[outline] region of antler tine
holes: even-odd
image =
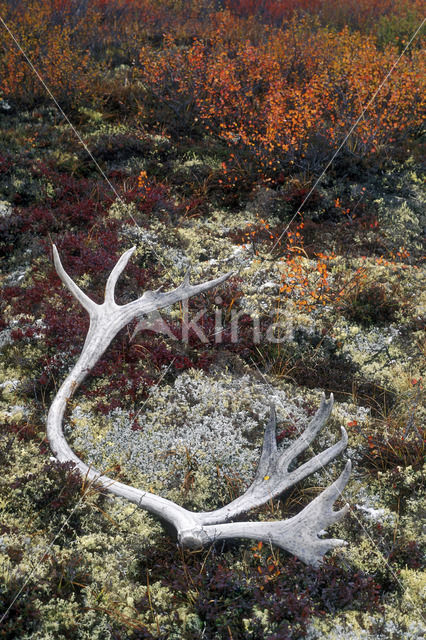
[[[328,487],[298,514],[288,522],[293,521],[295,526],[300,528],[300,544],[303,548],[296,555],[305,562],[314,566],[320,565],[326,552],[333,548],[347,545],[346,541],[339,539],[325,539],[319,538],[319,533],[331,525],[341,520],[349,510],[349,505],[345,504],[340,510],[334,511],[332,507],[335,502],[341,495],[349,479],[352,467],[351,460],[348,460],[343,471],[336,481]]]
[[[120,258],[114,267],[107,280],[105,291],[105,301],[111,303],[115,304],[115,299],[114,297],[116,284],[119,277],[123,271],[136,248],[134,245],[133,247],[124,253]]]
[[[147,291],[137,299],[120,307],[121,312],[120,316],[125,324],[141,313],[147,313],[165,307],[211,289],[221,284],[233,275],[232,271],[212,280],[196,285],[189,285],[190,267],[185,274],[183,281],[179,286],[168,292],[162,292],[162,285],[156,291]],[[95,303],[84,293],[65,271],[56,247],[53,243],[53,254],[56,271],[63,282],[74,296],[91,315],[102,306]],[[114,297],[117,280],[125,268],[136,247],[134,246],[123,254],[119,259],[108,277],[105,289],[105,303],[109,306],[117,306]]]
[[[344,427],[340,427],[341,431],[341,438],[338,442],[317,454],[306,462],[290,472],[289,476],[292,480],[292,484],[296,483],[315,472],[324,467],[341,453],[343,452],[347,445],[348,441],[347,433]]]
[[[277,450],[276,427],[277,423],[275,407],[272,403],[270,406],[270,418],[265,429],[262,451],[257,471],[256,476],[263,477],[267,475],[268,470],[271,459],[275,459],[277,455]]]
[[[56,245],[52,244],[53,251],[53,255],[55,268],[59,276],[62,281],[73,295],[88,312],[91,316],[98,305],[87,296],[70,277],[66,272],[62,264]]]
[[[124,308],[134,317],[142,313],[146,314],[155,309],[158,309],[173,305],[177,302],[188,299],[188,298],[209,290],[221,284],[234,274],[231,271],[215,279],[196,285],[189,285],[189,272],[186,273],[183,282],[176,288],[168,292],[152,291],[147,291],[138,299],[127,304]]]
[[[351,469],[351,462],[348,461],[343,472],[338,479],[309,504],[297,515],[287,520],[275,522],[238,522],[204,526],[204,532],[212,542],[222,539],[235,538],[247,538],[274,544],[295,555],[307,564],[318,566],[322,561],[324,554],[332,548],[348,544],[344,541],[339,539],[323,539],[318,537],[321,531],[343,518],[349,509],[348,504],[336,512],[331,508],[340,495],[348,480]]]
[[[305,430],[298,437],[285,451],[281,456],[279,466],[281,469],[287,471],[290,464],[298,455],[307,449],[316,436],[326,423],[331,414],[334,403],[334,397],[331,392],[329,399],[327,400],[323,392],[321,399],[320,406]]]
[[[340,476],[304,509],[299,515],[304,517],[306,521],[311,523],[313,530],[317,529],[321,530],[340,520],[347,512],[349,508],[347,504],[337,512],[332,509],[334,503],[341,495],[349,479],[352,467],[351,460],[347,460],[345,467]]]
[[[331,412],[333,404],[333,395],[326,401],[324,393],[320,405],[315,415],[307,427],[291,445],[283,451],[278,451],[276,439],[276,419],[275,408],[271,405],[271,416],[265,430],[261,456],[253,482],[243,494],[224,507],[211,512],[203,512],[203,524],[209,525],[230,520],[240,514],[259,506],[280,495],[286,490],[309,475],[324,467],[344,450],[348,442],[346,430],[341,426],[342,437],[338,442],[319,453],[292,471],[288,471],[290,463],[302,452],[306,449],[324,425]]]

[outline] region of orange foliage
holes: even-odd
[[[293,230],[287,230],[286,249],[287,255],[285,259],[284,272],[282,276],[282,284],[280,288],[280,292],[291,298],[299,309],[310,312],[318,305],[324,306],[331,301],[335,302],[338,296],[334,295],[329,281],[330,277],[330,263],[337,257],[333,251],[330,255],[319,253],[315,254],[317,261],[314,268],[305,258],[306,253],[303,247],[303,241],[302,232],[304,225],[303,219]]]
[[[150,105],[155,113],[159,102],[168,107],[186,127],[200,122],[206,132],[225,141],[234,149],[243,149],[259,168],[262,176],[273,180],[284,164],[303,160],[311,169],[322,162],[342,140],[370,100],[398,57],[396,47],[388,46],[383,52],[378,49],[373,37],[352,32],[346,27],[339,32],[330,31],[309,19],[293,20],[285,30],[265,31],[263,40],[255,43],[244,37],[238,38],[242,22],[226,10],[216,19],[217,26],[206,39],[196,39],[190,47],[178,47],[172,35],[165,36],[161,52],[147,45],[140,53],[140,77],[153,101]],[[376,152],[380,145],[388,145],[420,129],[424,104],[424,59],[416,50],[390,76],[363,116],[348,142],[350,150],[361,154]]]
[[[25,3],[19,3],[10,10],[7,3],[0,3],[0,15],[5,21],[16,41],[7,33],[3,32],[0,47],[0,92],[5,96],[11,96],[20,101],[31,104],[40,99],[46,99],[46,91],[15,42],[17,42],[24,52],[42,79],[60,101],[65,100],[76,103],[93,92],[93,84],[97,74],[91,65],[89,51],[76,49],[74,45],[75,26],[71,25],[71,21],[59,20],[59,10],[65,16],[68,4],[65,0],[53,0],[49,3],[38,0],[31,0]],[[87,22],[85,29],[88,30]]]
[[[410,16],[414,22],[421,13],[421,0],[301,0],[224,0],[222,4],[208,0],[61,0],[0,0],[0,13],[37,70],[57,97],[74,103],[95,97],[107,68],[124,62],[130,66],[139,58],[140,77],[151,96],[187,125],[201,124],[205,130],[233,144],[237,141],[252,152],[267,173],[272,173],[271,156],[281,156],[284,161],[299,159],[312,151],[310,139],[316,138],[316,154],[325,155],[320,146],[335,145],[361,110],[395,60],[398,50],[391,45],[378,50],[374,32],[379,20],[390,19],[383,25],[382,44],[390,39],[402,46],[394,32],[398,23]],[[408,127],[412,129],[418,127],[421,101],[423,62],[418,51],[401,64],[362,121],[350,143],[359,151],[371,150]],[[5,31],[0,46],[0,92],[26,103],[45,97],[45,92],[10,36]],[[265,26],[264,18],[269,16],[273,23]]]
[[[12,35],[0,24],[2,35],[0,43],[0,93],[26,104],[48,99],[46,91],[15,42],[14,37],[39,74],[58,100],[75,105],[103,95],[101,84],[106,82],[105,70],[123,62],[130,64],[146,41],[154,42],[162,37],[164,31],[173,30],[176,36],[184,39],[208,19],[210,0],[95,0],[6,0],[0,0],[0,17],[4,20]]]

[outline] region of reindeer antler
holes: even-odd
[[[327,464],[344,450],[347,444],[347,434],[342,427],[342,439],[292,471],[288,471],[290,463],[307,448],[325,424],[332,410],[333,396],[327,401],[323,395],[320,407],[308,426],[286,451],[282,452],[277,449],[275,408],[271,406],[271,417],[265,431],[263,447],[257,472],[251,485],[243,495],[222,508],[209,512],[194,513],[165,498],[124,484],[106,476],[85,464],[69,447],[62,430],[62,422],[67,403],[118,332],[136,317],[170,305],[215,287],[230,277],[231,273],[198,285],[190,285],[188,272],[182,284],[171,292],[147,291],[140,298],[125,305],[117,305],[114,296],[116,283],[136,247],[123,254],[113,269],[106,283],[104,303],[96,304],[80,289],[64,270],[57,249],[53,246],[54,262],[58,275],[74,296],[89,313],[90,324],[87,336],[79,359],[61,386],[51,405],[47,420],[47,433],[51,448],[57,459],[62,462],[72,461],[83,475],[114,494],[128,499],[173,525],[176,529],[179,542],[184,546],[198,547],[226,538],[249,538],[273,543],[296,555],[306,563],[317,565],[329,549],[346,543],[341,540],[320,538],[319,534],[326,527],[342,518],[348,507],[336,512],[331,508],[348,481],[351,465],[349,460],[341,476],[297,515],[285,521],[271,522],[228,522],[236,516],[264,503]]]

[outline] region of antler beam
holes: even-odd
[[[323,395],[319,409],[307,427],[287,450],[280,452],[277,447],[275,409],[271,406],[271,418],[266,428],[260,462],[253,482],[244,494],[222,508],[209,512],[194,513],[165,498],[121,483],[88,466],[72,451],[63,434],[62,423],[67,404],[83,380],[99,359],[118,332],[136,317],[170,305],[216,287],[230,277],[231,273],[198,285],[190,285],[188,272],[182,284],[174,290],[165,293],[160,290],[145,292],[140,298],[125,305],[115,303],[115,285],[136,247],[131,248],[121,256],[107,280],[103,304],[96,304],[82,291],[64,270],[57,249],[53,246],[54,263],[59,277],[89,314],[90,322],[88,333],[79,359],[61,386],[51,405],[47,420],[47,434],[52,451],[60,462],[74,462],[81,474],[116,495],[132,501],[176,527],[179,542],[183,545],[196,548],[224,538],[249,538],[273,543],[295,555],[308,564],[317,565],[328,550],[346,543],[341,540],[319,538],[320,532],[326,527],[342,518],[348,509],[347,505],[339,511],[333,511],[332,506],[341,493],[348,480],[351,467],[349,460],[341,476],[297,515],[285,521],[271,522],[228,522],[238,515],[265,503],[304,478],[323,467],[342,452],[347,444],[347,435],[342,427],[342,439],[290,472],[290,464],[308,447],[327,421],[333,407],[333,395],[327,401]]]

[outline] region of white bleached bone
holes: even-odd
[[[231,273],[198,285],[190,285],[188,272],[182,284],[171,292],[147,291],[140,298],[124,305],[117,305],[114,296],[116,283],[134,251],[134,247],[121,256],[107,280],[104,302],[97,305],[81,290],[64,270],[57,249],[53,246],[54,263],[59,277],[89,314],[90,322],[88,333],[79,359],[62,384],[51,405],[47,420],[47,434],[52,451],[60,462],[73,462],[83,476],[110,492],[133,502],[175,527],[180,545],[197,548],[221,539],[234,538],[246,538],[272,543],[297,556],[307,564],[318,565],[327,551],[346,542],[338,539],[326,539],[319,537],[322,530],[342,518],[348,509],[347,505],[338,511],[333,511],[333,506],[348,481],[351,465],[349,460],[339,478],[301,511],[298,515],[284,521],[268,522],[231,522],[235,517],[267,502],[298,482],[326,465],[343,451],[347,444],[347,435],[342,427],[342,439],[289,472],[290,464],[308,447],[327,421],[333,407],[333,396],[326,400],[324,394],[318,410],[308,426],[285,451],[277,449],[275,408],[271,406],[271,418],[266,428],[260,461],[254,480],[245,493],[224,507],[208,512],[192,512],[165,498],[127,485],[108,477],[84,463],[69,447],[62,430],[62,423],[67,404],[79,386],[119,331],[136,317],[173,304],[220,285],[229,277]]]

